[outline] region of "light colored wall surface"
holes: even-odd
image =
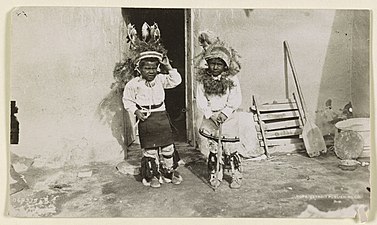
[[[58,166],[65,163],[72,164],[80,164],[94,160],[107,160],[122,159],[121,147],[113,136],[110,126],[99,121],[95,114],[98,105],[101,101],[110,91],[110,86],[113,81],[112,73],[115,63],[120,60],[119,43],[119,28],[122,21],[120,8],[57,8],[39,7],[37,8],[22,8],[26,15],[17,15],[20,9],[13,11],[12,16],[11,99],[16,101],[20,111],[17,115],[20,125],[20,144],[11,146],[12,151],[17,154],[32,157],[40,157],[36,159],[41,165]]]
[[[369,89],[370,81],[370,62],[364,59],[370,57],[370,38],[365,38],[369,37],[370,31],[370,26],[364,26],[370,23],[370,14],[364,11],[355,11],[354,14],[353,26],[352,39],[352,53],[353,51],[352,60],[352,78],[351,82],[352,98],[351,100],[354,107],[354,112],[353,112],[356,117],[370,117],[370,87]]]
[[[333,110],[337,112],[353,99],[357,111],[362,109],[364,116],[369,116],[369,61],[368,57],[369,17],[369,11],[335,10],[275,10],[259,9],[251,10],[235,9],[231,10],[213,9],[197,9],[193,11],[194,22],[195,51],[197,55],[202,50],[198,45],[197,38],[200,31],[210,30],[236,49],[241,56],[242,69],[239,75],[243,97],[242,109],[247,111],[251,104],[251,95],[258,95],[262,102],[285,98],[285,81],[284,70],[283,41],[288,40],[296,69],[307,106],[309,115],[318,122],[321,118],[315,113],[324,110],[326,99],[332,99]],[[295,90],[292,74],[289,74],[289,89],[291,94]]]
[[[23,8],[27,16],[12,13],[11,99],[16,100],[19,108],[17,117],[20,122],[20,145],[12,145],[12,152],[25,156],[34,157],[40,156],[37,160],[41,166],[45,164],[51,165],[78,164],[96,160],[119,160],[123,159],[122,148],[118,142],[122,121],[119,115],[105,124],[99,121],[95,114],[98,105],[109,92],[113,80],[112,73],[115,63],[120,60],[119,29],[122,22],[120,8],[45,8]],[[314,119],[316,111],[322,109],[327,99],[333,99],[333,108],[338,110],[351,100],[361,115],[369,116],[369,66],[366,40],[370,30],[364,26],[369,20],[369,14],[365,11],[358,12],[327,10],[247,10],[237,9],[230,10],[192,9],[195,55],[201,51],[196,41],[200,30],[211,30],[215,32],[238,51],[241,56],[242,69],[240,76],[243,98],[242,109],[248,111],[251,94],[259,95],[262,101],[285,98],[283,52],[282,41],[287,40],[290,45],[293,57],[310,114]],[[294,90],[292,77],[290,76],[290,92]],[[115,102],[111,107],[116,108],[120,105]],[[119,111],[113,110],[110,114]]]

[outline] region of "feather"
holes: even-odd
[[[205,31],[201,32],[198,38],[199,43],[203,48],[204,49],[208,48],[207,47],[215,42],[217,38],[215,36],[211,31]]]
[[[154,34],[156,26],[156,23],[155,23],[151,26],[150,27],[150,32],[151,38],[150,40],[151,42],[154,38]]]
[[[211,44],[209,40],[207,39],[209,39],[207,33],[201,33],[198,38],[198,39],[200,46],[201,46],[205,49],[207,47]]]
[[[151,26],[151,30],[150,33],[152,37],[151,36],[151,41],[152,39],[156,42],[158,42],[160,38],[160,31],[158,27],[157,23],[154,23],[152,27]]]
[[[150,35],[150,27],[145,21],[144,24],[142,26],[142,31],[141,29],[142,35],[142,40],[146,42]]]
[[[137,36],[137,32],[134,26],[135,25],[128,24],[127,29],[127,37],[129,41],[129,43],[130,41],[132,45],[135,45],[136,38]]]
[[[154,34],[154,38],[156,42],[160,40],[161,34],[159,28],[157,27]]]

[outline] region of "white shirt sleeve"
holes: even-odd
[[[201,110],[204,115],[206,119],[209,119],[212,115],[213,114],[211,109],[208,103],[208,101],[206,97],[205,98],[204,88],[203,84],[199,83],[197,83],[196,101],[198,109]]]
[[[159,78],[161,81],[163,85],[164,89],[170,89],[175,87],[179,85],[182,81],[182,79],[180,73],[176,70],[178,69],[172,69],[168,71],[168,74],[161,74],[157,75],[161,78]]]
[[[131,113],[134,114],[137,109],[136,104],[136,91],[133,85],[134,83],[132,80],[126,84],[123,92],[123,96],[122,100],[124,105],[125,110],[126,110]]]
[[[229,94],[225,107],[222,111],[222,113],[223,113],[229,118],[232,113],[240,107],[242,101],[242,97],[239,79],[235,76],[231,78],[229,78],[233,80],[235,86],[230,90]]]

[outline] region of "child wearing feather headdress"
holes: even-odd
[[[232,179],[230,183],[230,188],[240,188],[242,179],[241,168],[241,163],[238,151],[240,147],[238,129],[238,120],[235,112],[240,106],[242,99],[240,85],[237,75],[240,69],[240,65],[237,59],[238,56],[234,50],[228,46],[218,38],[213,38],[207,33],[202,33],[199,37],[199,44],[203,47],[203,51],[199,56],[198,64],[205,60],[207,66],[204,68],[198,68],[197,73],[197,92],[196,97],[198,109],[203,113],[203,121],[199,131],[203,136],[208,138],[209,155],[208,160],[209,179],[210,183],[213,187],[219,186],[222,180],[224,169],[230,169],[232,174]],[[222,145],[223,153],[220,159],[217,158],[218,144],[218,138],[215,133],[220,124],[222,125]],[[217,172],[217,160],[220,160],[220,170]]]
[[[164,89],[169,89],[178,86],[182,81],[181,76],[176,69],[172,67],[166,54],[167,52],[160,42],[160,32],[157,25],[149,26],[146,22],[142,27],[142,36],[141,41],[137,36],[136,30],[132,25],[128,25],[128,38],[131,45],[130,50],[133,56],[132,60],[134,70],[137,71],[138,76],[133,78],[126,84],[123,95],[123,100],[124,108],[130,113],[135,115],[138,121],[139,137],[143,155],[141,162],[141,171],[142,183],[146,186],[157,188],[163,183],[167,183],[180,184],[183,180],[181,176],[177,171],[179,156],[174,145],[172,132],[164,101],[165,97]],[[167,71],[167,74],[162,74],[159,69]]]

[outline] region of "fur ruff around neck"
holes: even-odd
[[[220,79],[216,79],[210,74],[209,73],[208,69],[199,69],[197,76],[197,81],[203,84],[204,88],[205,94],[210,95],[218,95],[220,96],[226,94],[227,90],[231,90],[235,85],[233,81],[234,80],[229,79],[229,75],[228,71],[224,72],[218,76],[221,76]]]

